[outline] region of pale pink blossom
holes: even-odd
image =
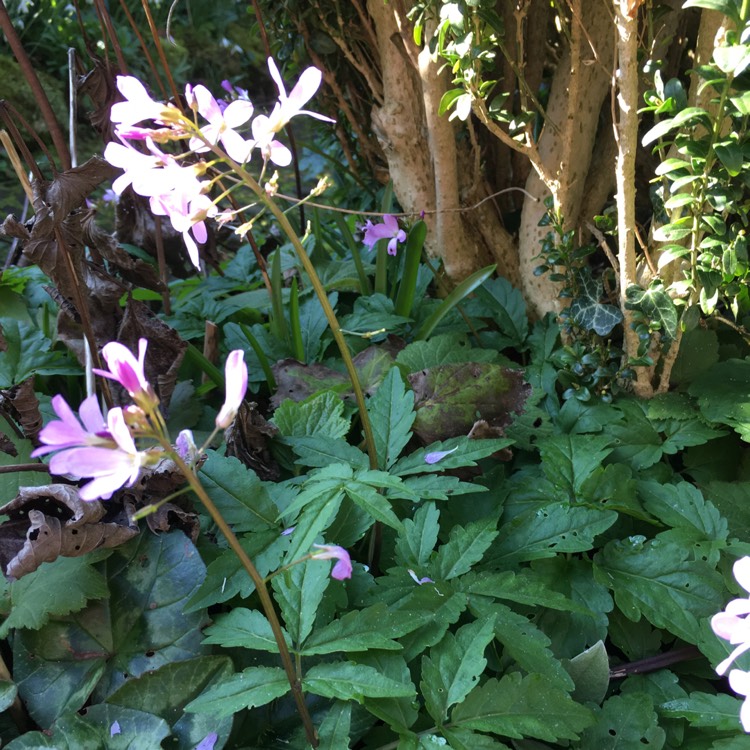
[[[402,243],[406,241],[407,237],[406,232],[400,228],[397,219],[391,215],[385,215],[381,224],[374,224],[368,220],[365,225],[363,242],[370,251],[379,240],[389,239],[387,250],[389,255],[396,255],[397,251],[397,243]]]
[[[103,377],[111,379],[120,383],[139,406],[144,405],[138,402],[145,402],[146,405],[153,406],[159,403],[145,375],[145,359],[148,342],[143,337],[139,341],[139,352],[137,360],[129,349],[119,342],[110,342],[103,347],[102,354],[109,368],[109,371],[94,369],[93,372]]]
[[[743,653],[750,650],[750,620],[747,616],[750,612],[750,598],[739,598],[729,602],[724,611],[713,616],[711,622],[711,626],[715,634],[736,647],[730,655],[716,667],[717,674],[723,675],[732,663]],[[733,571],[734,577],[744,590],[750,593],[750,557],[746,556],[734,562]]]
[[[750,673],[739,669],[734,669],[730,671],[728,678],[731,689],[736,693],[745,697],[745,699],[740,710],[740,720],[745,732],[750,732]]]
[[[217,101],[205,86],[199,85],[191,89],[188,100],[206,120],[209,124],[201,128],[201,133],[211,144],[215,145],[220,142],[226,152],[233,160],[243,163],[249,159],[253,144],[242,137],[236,130],[250,119],[253,113],[253,106],[250,101],[242,99],[235,100],[222,109]],[[189,144],[191,149],[197,152],[204,152],[210,149],[198,137],[192,137]]]
[[[282,78],[273,59],[269,57],[268,62],[270,73],[279,90],[279,98],[270,115],[259,115],[252,121],[252,132],[255,146],[261,150],[264,159],[273,161],[277,166],[288,166],[291,162],[292,156],[288,148],[274,138],[275,134],[279,133],[294,116],[306,115],[328,122],[336,122],[330,118],[301,108],[316,94],[322,80],[322,72],[313,67],[307,68],[301,75],[291,92],[287,95]]]
[[[124,97],[126,101],[112,105],[110,113],[110,120],[114,123],[126,126],[130,126],[147,119],[159,121],[164,111],[168,109],[167,105],[153,100],[141,82],[133,76],[117,76],[117,88]]]
[[[216,428],[227,429],[233,422],[247,390],[248,376],[247,366],[244,361],[244,352],[240,350],[234,350],[228,355],[225,367],[225,401],[216,419]]]
[[[347,551],[341,547],[336,545],[321,545],[315,544],[312,546],[322,551],[312,553],[313,559],[333,559],[337,560],[331,572],[332,578],[339,580],[351,578],[352,572],[352,566],[350,557]]]
[[[168,216],[173,227],[176,231],[181,232],[191,261],[196,268],[200,269],[200,263],[198,247],[196,243],[206,243],[208,236],[205,219],[216,214],[218,209],[207,195],[199,194],[192,196],[178,192],[174,192],[166,195],[152,196],[150,200],[151,209],[154,214]]]
[[[37,457],[54,451],[77,446],[91,446],[108,444],[112,441],[107,426],[95,395],[87,397],[81,404],[79,408],[80,421],[62,396],[57,394],[51,399],[52,406],[59,419],[51,421],[43,427],[39,434],[39,439],[44,445],[34,450],[30,456]]]
[[[64,450],[52,457],[49,465],[51,474],[70,476],[75,479],[92,478],[92,481],[82,487],[78,492],[82,500],[109,499],[115,491],[124,486],[132,486],[138,478],[142,467],[149,461],[146,453],[138,451],[125,421],[122,409],[118,407],[109,411],[107,420],[108,430],[114,442],[113,447],[78,447]]]

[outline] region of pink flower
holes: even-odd
[[[259,115],[252,122],[254,145],[261,150],[264,159],[273,161],[277,166],[288,166],[291,162],[292,156],[288,148],[274,138],[275,134],[281,131],[294,116],[307,115],[323,121],[336,122],[330,118],[301,108],[316,94],[322,80],[322,73],[312,66],[305,70],[288,96],[278,69],[273,59],[269,57],[268,62],[270,73],[277,86],[280,98],[269,116]]]
[[[52,474],[71,476],[76,479],[91,477],[92,481],[82,487],[78,492],[82,500],[109,499],[116,490],[126,485],[131,487],[139,477],[141,467],[148,462],[148,455],[137,450],[124,418],[123,411],[120,407],[109,410],[108,416],[108,430],[114,442],[113,447],[78,447],[64,450],[51,458],[49,466]]]
[[[32,452],[31,456],[36,457],[47,454],[53,451],[78,446],[109,444],[111,437],[95,395],[90,396],[83,401],[79,408],[80,419],[83,423],[83,427],[65,400],[61,395],[56,395],[51,402],[55,412],[60,419],[51,421],[40,431],[39,436],[40,441],[45,444]]]
[[[234,350],[228,356],[225,367],[225,401],[216,419],[216,427],[224,429],[229,427],[233,422],[247,390],[248,374],[247,367],[244,361],[244,352],[240,350]]]
[[[137,360],[127,347],[118,342],[110,342],[103,347],[102,354],[109,367],[109,371],[95,369],[92,371],[99,375],[119,382],[140,407],[143,401],[148,408],[158,405],[158,400],[145,375],[145,358],[148,341],[142,337],[139,341],[139,355]]]
[[[364,228],[364,235],[363,242],[370,251],[379,240],[389,239],[388,248],[388,254],[392,255],[396,255],[397,249],[397,243],[401,243],[405,242],[407,237],[406,232],[399,227],[397,219],[391,215],[385,215],[383,218],[383,223],[375,225],[368,220]]]
[[[159,121],[164,111],[168,109],[167,105],[154,101],[150,96],[141,82],[133,76],[117,76],[117,88],[127,101],[114,104],[111,108],[110,119],[113,123],[130,126],[147,119]]]
[[[716,671],[719,675],[723,675],[732,663],[743,653],[750,650],[750,620],[747,616],[750,612],[750,598],[740,598],[729,602],[724,611],[713,616],[711,622],[711,626],[715,634],[736,647],[730,655],[716,667]],[[737,560],[734,564],[733,571],[736,580],[746,591],[750,592],[750,557],[746,556]]]
[[[332,570],[331,575],[334,579],[341,580],[351,578],[352,572],[352,566],[350,557],[347,551],[341,547],[336,545],[322,545],[314,544],[313,546],[322,552],[312,552],[313,559],[336,559],[337,561]]]
[[[740,711],[740,720],[745,732],[750,732],[750,693],[750,673],[739,669],[732,669],[729,674],[729,683],[732,690],[745,698]]]
[[[240,163],[244,163],[249,159],[253,144],[237,133],[235,129],[247,122],[251,118],[253,111],[253,106],[251,102],[243,99],[236,100],[227,105],[223,112],[219,104],[205,86],[199,85],[191,89],[188,101],[194,102],[197,110],[210,124],[201,129],[203,136],[211,143],[215,145],[220,141],[228,155],[234,160]],[[198,153],[210,150],[199,138],[193,137],[190,141],[190,148]]]
[[[155,214],[168,216],[173,227],[176,231],[181,232],[191,261],[196,268],[200,270],[200,263],[198,247],[196,243],[206,243],[208,236],[205,219],[216,214],[218,210],[209,197],[203,194],[191,196],[183,193],[175,192],[166,195],[152,196],[150,200],[151,211]]]
[[[425,455],[425,463],[429,464],[433,464],[437,463],[447,456],[456,451],[459,447],[454,447],[453,449],[445,451],[437,451],[431,452]]]

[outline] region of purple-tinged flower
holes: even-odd
[[[225,429],[232,425],[247,390],[248,375],[247,367],[244,361],[244,352],[240,350],[234,350],[228,355],[225,366],[225,401],[215,421],[217,428]]]
[[[195,750],[213,750],[218,738],[218,733],[212,732],[205,737],[196,747]]]
[[[367,246],[368,250],[372,250],[373,246],[380,240],[388,239],[388,254],[392,255],[396,255],[397,249],[397,243],[402,243],[406,241],[407,236],[405,231],[400,228],[397,219],[391,215],[384,215],[382,224],[374,224],[368,220],[365,225],[363,243]]]
[[[736,693],[745,697],[745,699],[740,710],[740,720],[743,727],[744,731],[750,733],[750,672],[734,669],[729,672],[728,678],[731,689]]]
[[[223,110],[217,101],[205,86],[199,85],[191,89],[191,96],[194,100],[196,110],[210,123],[201,129],[202,134],[211,144],[215,145],[220,141],[230,158],[242,164],[249,159],[254,144],[243,138],[235,129],[246,123],[253,115],[253,105],[249,100],[238,99],[228,104]],[[190,148],[197,152],[204,152],[210,150],[200,138],[194,137],[190,139]]]
[[[282,531],[280,535],[283,536],[289,536],[293,533],[296,528],[296,526],[292,526],[287,528]]]
[[[188,429],[184,429],[179,433],[175,443],[175,447],[180,458],[191,465],[198,459],[199,455],[198,449],[195,443],[192,431]]]
[[[274,138],[275,134],[281,131],[292,118],[298,115],[307,115],[323,121],[336,122],[330,118],[301,108],[316,94],[322,80],[322,72],[312,66],[303,71],[289,95],[287,96],[283,81],[274,60],[269,57],[268,62],[270,73],[279,90],[279,98],[270,115],[259,115],[252,121],[252,131],[255,147],[260,149],[265,160],[270,160],[278,166],[288,166],[291,162],[292,156],[288,148]]]
[[[137,360],[129,349],[119,342],[111,342],[105,345],[102,350],[102,355],[107,363],[109,371],[95,369],[92,371],[103,377],[114,380],[120,383],[139,406],[145,404],[152,407],[158,405],[158,400],[146,377],[144,369],[146,352],[148,341],[142,337],[139,341],[139,355]]]
[[[117,76],[117,87],[126,100],[112,105],[110,113],[110,120],[114,123],[126,126],[130,126],[147,119],[161,121],[161,117],[169,107],[165,104],[154,101],[148,93],[143,84],[133,76]]]
[[[108,414],[108,430],[114,442],[114,447],[78,447],[64,450],[52,457],[49,465],[51,474],[71,476],[76,479],[91,478],[93,480],[79,489],[79,496],[82,500],[109,499],[116,490],[126,485],[131,487],[139,477],[141,467],[150,462],[147,453],[137,451],[134,441],[125,421],[122,409],[118,407],[110,410]]]
[[[352,566],[350,557],[347,551],[341,547],[336,545],[322,545],[314,544],[313,546],[322,552],[312,552],[313,559],[336,559],[337,561],[331,572],[332,578],[339,580],[351,578],[352,572]]]
[[[410,576],[418,585],[422,585],[426,583],[434,583],[434,580],[428,577],[424,577],[420,578],[417,575],[412,569],[408,569],[407,571]]]
[[[444,451],[437,451],[431,452],[426,454],[424,459],[426,463],[431,465],[437,463],[447,456],[454,452],[458,449],[458,445],[452,449]]]
[[[152,196],[150,200],[150,207],[154,214],[168,216],[173,227],[176,231],[181,232],[191,261],[196,268],[200,270],[200,261],[197,243],[206,243],[208,236],[205,219],[216,214],[218,210],[209,197],[203,194],[191,196],[178,192],[174,192],[166,195]]]
[[[39,434],[39,439],[44,445],[34,450],[30,456],[37,457],[58,450],[79,446],[108,445],[111,441],[107,426],[95,395],[87,397],[81,404],[79,408],[79,414],[83,427],[65,400],[61,395],[56,395],[51,402],[53,408],[60,420],[53,420],[43,427]]]

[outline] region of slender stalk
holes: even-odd
[[[236,536],[206,492],[197,476],[165,440],[164,447],[170,450],[172,459],[185,477],[216,525],[225,537],[229,545],[254,583],[265,614],[271,626],[296,705],[304,726],[307,740],[314,749],[318,746],[318,739],[312,720],[304,700],[301,684],[290,655],[273,602],[264,580],[260,575]]]

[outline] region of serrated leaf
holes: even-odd
[[[388,610],[382,602],[366,609],[351,611],[321,628],[315,630],[306,641],[300,653],[304,655],[317,655],[333,653],[341,651],[358,652],[374,649],[391,650],[401,650],[401,646],[394,639],[414,630],[421,624],[420,620],[401,616]]]
[[[218,718],[229,716],[245,708],[251,708],[264,705],[288,692],[290,688],[287,677],[283,669],[276,667],[250,667],[213,687],[186,705],[184,710],[191,713],[208,713]]]
[[[728,424],[736,430],[746,442],[750,442],[750,359],[730,359],[716,364],[697,378],[689,388],[690,395],[697,398],[702,415],[709,421]]]
[[[411,428],[415,418],[413,392],[407,391],[398,369],[394,367],[388,373],[375,394],[368,403],[368,412],[370,416],[378,460],[378,467],[386,471],[394,464],[411,437]]]
[[[442,733],[450,743],[451,747],[455,750],[509,750],[509,746],[494,739],[488,735],[477,733],[463,727],[450,727],[442,729]]]
[[[350,420],[344,416],[344,403],[338,395],[330,391],[325,391],[315,394],[303,401],[294,401],[287,399],[275,410],[272,420],[283,436],[295,437],[314,436],[337,439],[342,438],[348,433],[350,426]]]
[[[472,348],[464,335],[457,333],[447,333],[434,336],[427,341],[415,341],[410,343],[397,354],[396,363],[408,374],[440,365],[460,363],[475,361],[490,362],[497,360],[497,352]]]
[[[718,731],[737,731],[739,724],[739,713],[743,702],[735,696],[723,694],[713,694],[695,691],[686,698],[668,701],[659,705],[659,713],[666,717],[687,719],[692,727],[710,727]]]
[[[328,566],[317,560],[307,560],[306,562],[295,565],[272,578],[272,586],[276,594],[275,598],[278,603],[288,631],[295,645],[301,646],[312,630],[320,602],[330,582]]]
[[[389,472],[400,477],[418,473],[431,472],[443,472],[451,469],[477,466],[476,461],[491,455],[513,444],[513,440],[507,439],[473,439],[463,436],[436,442],[399,459]],[[436,463],[427,463],[425,459],[432,453],[451,451]]]
[[[367,455],[357,448],[351,445],[342,439],[333,439],[328,437],[312,436],[303,436],[286,439],[298,456],[297,464],[313,468],[321,468],[334,463],[347,463],[356,469],[368,467],[368,460]]]
[[[206,636],[203,644],[218,644],[226,648],[237,647],[265,651],[272,653],[279,653],[278,645],[270,624],[266,617],[259,610],[250,610],[240,607],[235,607],[230,612],[217,614],[213,624],[204,631]],[[288,648],[293,647],[288,633],[282,628],[282,633]]]
[[[481,560],[484,554],[498,534],[496,527],[496,519],[485,519],[470,523],[464,527],[456,526],[451,530],[449,540],[440,547],[431,568],[436,578],[442,580],[449,580],[465,573],[475,564]]]
[[[635,473],[654,465],[660,460],[663,453],[661,437],[653,425],[647,418],[645,413],[646,407],[643,402],[629,399],[623,399],[617,404],[624,417],[621,421],[611,425],[608,431],[613,440],[613,448],[609,460],[628,464]]]
[[[365,697],[378,698],[411,697],[416,693],[412,685],[396,681],[382,675],[371,667],[350,662],[336,662],[315,665],[306,672],[303,678],[303,690],[328,698],[336,698],[344,700],[355,700],[359,702]]]
[[[11,629],[27,628],[37,630],[47,623],[50,617],[69,614],[83,609],[89,600],[109,597],[109,591],[104,578],[101,573],[92,567],[90,557],[77,558],[61,557],[51,563],[44,563],[35,571],[10,584],[11,611],[0,627],[0,638],[6,638]]]
[[[539,441],[538,445],[542,461],[542,469],[551,483],[562,490],[572,503],[580,497],[582,485],[601,464],[611,451],[611,438],[605,436],[583,435],[556,435]]]
[[[674,485],[648,481],[638,482],[638,489],[646,509],[664,523],[674,528],[685,528],[697,533],[697,539],[725,541],[728,535],[728,526],[726,521],[712,503],[704,499],[702,493],[694,486],[684,481]]]
[[[416,702],[409,698],[365,698],[363,703],[369,712],[386,723],[396,732],[402,735],[407,734],[419,715]],[[381,674],[397,682],[411,684],[411,674],[403,655],[392,652],[380,651],[371,651],[358,655],[358,662],[375,669]]]
[[[699,635],[699,619],[713,614],[721,609],[723,597],[721,576],[708,565],[700,560],[690,560],[690,550],[677,545],[656,540],[645,541],[644,537],[631,537],[627,540],[609,542],[594,558],[596,579],[613,590],[618,607],[629,620],[638,621],[642,615],[657,627],[665,629],[690,643],[696,643]]]
[[[484,654],[485,649],[494,636],[494,618],[490,617],[461,627],[455,634],[447,633],[439,643],[431,649],[429,655],[422,658],[422,680],[420,686],[427,710],[439,726],[446,720],[449,707],[461,702],[476,685],[487,664]]]
[[[430,502],[422,504],[414,515],[413,519],[404,519],[403,528],[396,542],[395,553],[396,561],[405,567],[414,567],[419,568],[427,563],[437,542],[439,529],[439,512],[434,503]]]
[[[578,739],[579,733],[593,722],[593,716],[590,710],[576,703],[562,690],[552,685],[540,675],[533,674],[522,678],[517,672],[503,676],[500,680],[492,678],[480,687],[473,690],[462,703],[452,711],[451,723],[459,726],[514,738],[532,737],[548,741],[564,739]]]
[[[486,282],[475,291],[476,296],[488,307],[499,327],[501,333],[507,341],[507,346],[518,348],[523,345],[528,335],[529,322],[526,312],[526,304],[522,294],[504,277],[497,277]]]
[[[606,701],[598,715],[596,723],[582,734],[582,741],[586,747],[595,747],[602,750],[621,750],[642,745],[659,750],[663,747],[666,736],[664,730],[660,728],[652,700],[645,693],[630,693],[625,695],[613,696]]]
[[[402,528],[401,522],[392,509],[388,500],[372,487],[362,482],[356,481],[346,485],[345,491],[348,498],[366,512],[375,520],[397,530]]]
[[[319,739],[318,750],[342,750],[350,746],[351,711],[352,707],[350,703],[337,701],[328,711],[318,730]]]

